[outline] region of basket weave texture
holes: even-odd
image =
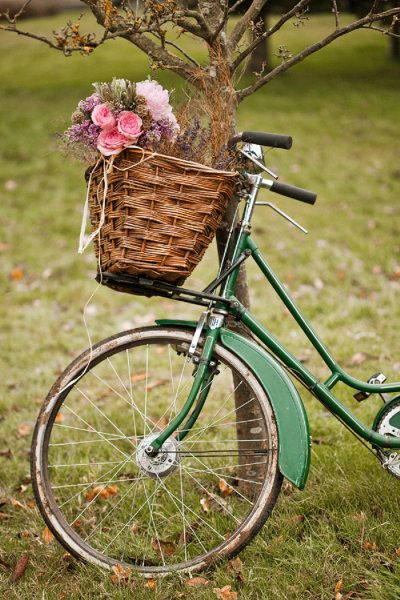
[[[108,184],[103,226],[95,241],[96,256],[100,259],[101,270],[116,273],[123,273],[171,282],[181,285],[200,261],[220,224],[228,202],[233,195],[237,179],[237,173],[214,170],[206,166],[176,158],[135,149],[126,149],[115,158],[111,171],[107,176]],[[89,191],[89,204],[92,229],[97,229],[101,218],[105,182],[103,166],[101,163],[92,173]]]

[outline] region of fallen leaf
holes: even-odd
[[[394,280],[400,279],[400,266],[396,266],[392,273],[391,272],[388,276],[389,280],[396,281]]]
[[[201,498],[200,501],[201,506],[204,512],[209,512],[210,508],[209,506],[209,502],[208,498]]]
[[[352,357],[350,361],[350,365],[353,366],[358,366],[364,363],[367,358],[368,358],[368,354],[367,354],[363,352],[356,352]]]
[[[11,270],[10,274],[10,278],[14,281],[20,281],[23,279],[24,275],[24,273],[22,269],[20,268],[15,268]]]
[[[26,505],[25,505],[16,499],[12,498],[11,500],[11,504],[16,507],[19,508],[26,510]]]
[[[395,553],[396,556],[399,557],[400,557],[400,547],[398,548],[396,548]]]
[[[146,587],[150,589],[156,589],[157,584],[155,579],[150,579],[146,581],[145,587]]]
[[[176,550],[176,546],[174,543],[153,538],[151,544],[152,548],[163,556],[171,556],[175,554]]]
[[[10,581],[13,583],[17,582],[24,574],[28,564],[29,559],[28,554],[23,554],[18,560],[14,569],[13,573],[11,574]]]
[[[108,486],[95,486],[85,495],[85,499],[89,502],[93,501],[95,499],[99,498],[106,499],[110,497],[115,496],[118,492],[118,486],[114,485]]]
[[[343,583],[343,579],[341,579],[336,583],[335,588],[335,600],[341,600],[343,597],[340,590],[342,589]]]
[[[235,558],[229,561],[229,567],[232,569],[236,576],[236,580],[240,583],[242,584],[244,580],[242,570],[242,565],[243,567],[240,557],[235,557]]]
[[[130,528],[131,533],[134,535],[138,534],[140,531],[140,526],[136,523],[134,523]]]
[[[10,459],[12,458],[13,454],[12,455],[12,450],[9,448],[5,449],[7,450],[1,450],[0,452],[0,456],[3,457]]]
[[[55,423],[61,424],[59,423],[61,423],[65,420],[65,416],[60,412],[58,412],[55,418]]]
[[[213,588],[213,591],[216,596],[219,600],[236,600],[238,595],[237,592],[233,591],[232,592],[231,585],[227,585],[222,588]]]
[[[169,423],[169,420],[167,416],[162,416],[161,418],[153,417],[151,419],[152,423],[157,427],[160,429],[164,429]]]
[[[365,541],[363,544],[363,548],[366,550],[374,552],[376,552],[378,551],[378,547],[376,543],[374,542]]]
[[[157,380],[148,384],[145,389],[148,391],[153,389],[159,386],[164,385],[169,382],[169,379],[165,378],[161,378]]]
[[[190,531],[187,531],[186,529],[180,534],[178,544],[181,545],[187,544],[192,541],[193,537]]]
[[[11,179],[5,182],[4,187],[7,191],[14,191],[17,187],[18,185],[16,181]]]
[[[225,496],[231,496],[234,490],[233,489],[224,479],[220,479],[219,482],[219,489],[222,495]]]
[[[211,582],[205,578],[201,576],[195,576],[197,577],[192,577],[188,579],[185,581],[186,585],[187,585],[191,587],[197,587],[206,586]]]
[[[0,243],[0,252],[3,252],[9,249],[9,244],[1,242]]]
[[[142,381],[145,379],[146,379],[146,372],[141,372],[143,373],[138,373],[131,376],[131,380],[133,384],[134,383]]]
[[[128,580],[132,573],[132,569],[130,568],[126,568],[122,565],[121,564],[117,564],[117,565],[112,566],[113,575],[111,577],[112,584],[121,583],[125,581]]]
[[[41,537],[43,541],[47,544],[53,543],[54,537],[52,533],[48,527],[47,526],[43,529]]]
[[[20,438],[29,436],[31,433],[32,429],[31,425],[27,424],[21,424],[18,428],[17,433]]]

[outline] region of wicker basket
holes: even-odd
[[[96,254],[100,259],[101,270],[116,273],[124,273],[161,280],[181,285],[199,262],[213,238],[220,223],[228,201],[232,197],[237,180],[237,173],[220,171],[195,163],[136,149],[126,149],[116,158],[109,174],[103,224],[95,242]],[[103,204],[104,186],[104,166],[100,164],[92,173],[89,191],[89,204],[92,229],[96,230],[100,222]]]

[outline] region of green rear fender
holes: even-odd
[[[236,333],[226,329],[221,329],[221,343],[235,354],[239,356],[254,373],[267,394],[273,408],[278,428],[279,442],[279,467],[282,475],[300,489],[304,489],[310,466],[310,436],[307,416],[301,399],[294,385],[286,373],[273,357],[253,342]],[[196,326],[196,322],[177,320],[156,320],[157,325],[164,325],[191,328]]]

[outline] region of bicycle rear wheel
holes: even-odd
[[[183,329],[152,327],[125,332],[101,342],[75,360],[54,384],[40,412],[33,437],[32,458],[32,479],[36,499],[45,521],[55,536],[71,554],[105,568],[119,564],[136,571],[153,575],[184,571],[198,571],[220,559],[234,556],[253,538],[270,514],[279,492],[282,479],[278,467],[278,437],[273,411],[263,388],[241,360],[218,343],[213,354],[219,365],[200,417],[186,437],[180,442],[173,435],[166,441],[157,457],[149,458],[144,451],[149,442],[179,412],[191,387],[194,365],[186,359],[192,333]],[[246,397],[236,419],[235,391],[239,386],[246,390]],[[238,433],[245,424],[250,433],[249,439],[238,438]],[[245,412],[246,404],[257,409]]]

